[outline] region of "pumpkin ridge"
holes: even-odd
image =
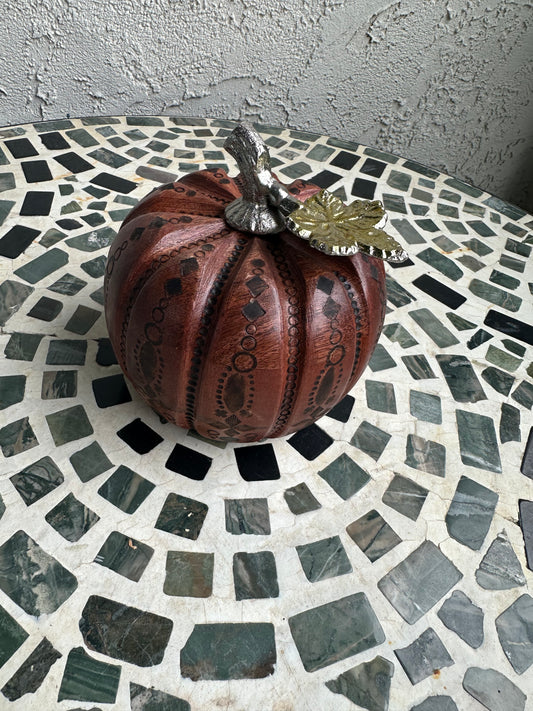
[[[214,278],[213,284],[206,296],[198,330],[193,351],[190,360],[188,379],[186,391],[185,416],[189,428],[195,429],[196,397],[203,367],[205,362],[206,355],[209,351],[209,346],[214,331],[209,329],[216,304],[220,301],[223,294],[231,285],[237,271],[237,267],[251,244],[251,239],[241,236],[237,240],[227,260]],[[239,233],[228,228],[228,234],[232,232]]]
[[[292,408],[298,388],[300,377],[300,364],[305,357],[306,331],[306,320],[302,317],[302,308],[305,312],[305,305],[298,296],[300,292],[305,294],[305,286],[300,288],[304,280],[300,273],[296,259],[290,252],[281,248],[280,240],[269,242],[267,246],[274,259],[274,263],[288,299],[297,302],[290,304],[296,313],[288,315],[288,334],[293,327],[297,332],[291,336],[297,340],[294,344],[289,343],[284,389],[277,416],[272,427],[265,436],[270,438],[279,436],[289,423],[292,412]],[[289,294],[289,289],[294,289],[295,294]]]

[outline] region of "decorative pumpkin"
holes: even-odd
[[[234,148],[242,173],[233,180],[222,169],[201,170],[151,192],[129,213],[110,249],[105,280],[105,310],[110,338],[123,371],[149,405],[164,418],[210,439],[249,442],[286,435],[309,425],[333,408],[354,385],[368,362],[379,337],[385,313],[385,278],[382,260],[360,253],[350,256],[328,256],[286,230],[261,236],[229,226],[224,213],[229,204],[240,205],[240,212],[256,213],[249,206],[257,200],[267,205],[277,221],[273,229],[283,229],[275,204],[281,209],[286,199],[304,201],[319,191],[316,186],[295,180],[278,199],[263,195],[247,174],[256,159],[240,160]],[[259,160],[261,171],[267,159]]]

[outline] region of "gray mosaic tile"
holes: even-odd
[[[349,499],[370,481],[370,476],[351,458],[344,452],[332,462],[324,469],[319,471],[318,475],[324,479],[342,499]]]
[[[287,504],[292,513],[298,515],[319,509],[321,505],[312,493],[307,485],[303,482],[285,490],[284,497]]]
[[[495,622],[499,640],[503,650],[514,670],[518,674],[522,674],[533,665],[533,598],[527,594],[523,594],[498,616]]]
[[[415,390],[411,390],[409,395],[410,413],[418,419],[436,424],[442,424],[442,415],[441,400],[439,396],[430,394]]]
[[[501,673],[493,669],[482,669],[478,667],[469,667],[466,672],[463,679],[463,686],[466,691],[490,711],[524,711],[526,699],[525,694],[513,683]]]
[[[453,665],[454,661],[451,657],[438,636],[431,627],[424,632],[413,642],[405,648],[395,649],[394,652],[401,664],[410,681],[414,685],[433,674],[435,669],[441,669]]]
[[[22,664],[12,677],[4,685],[1,690],[2,694],[11,702],[15,701],[29,693],[33,694],[40,688],[48,673],[55,662],[63,656],[58,652],[49,641],[45,637],[37,646]]]
[[[0,669],[8,661],[24,642],[28,638],[29,634],[24,629],[4,608],[0,606],[0,629],[2,633],[2,643],[0,646]]]
[[[424,308],[409,312],[410,317],[415,321],[436,344],[440,348],[446,348],[460,342],[449,329],[447,329],[437,317],[427,308]]]
[[[11,457],[28,450],[38,445],[39,443],[29,422],[29,418],[26,417],[8,424],[0,429],[0,447],[4,457]]]
[[[148,688],[132,682],[130,682],[130,703],[131,711],[191,711],[191,707],[188,702],[175,696],[169,694],[152,688]]]
[[[58,339],[56,340],[51,340],[49,344],[46,360],[46,365],[85,365],[87,346],[87,342],[83,340],[70,340]]]
[[[461,476],[452,501],[445,518],[447,529],[450,536],[464,545],[474,550],[479,550],[481,547],[490,527],[498,498],[498,494],[466,476]]]
[[[41,390],[41,399],[45,400],[75,397],[77,393],[77,371],[70,370],[68,371],[46,371],[43,373]]]
[[[46,514],[45,519],[62,537],[71,542],[76,542],[101,519],[99,516],[81,502],[75,498],[74,494],[70,493],[50,511]]]
[[[401,539],[383,518],[376,510],[372,510],[347,526],[346,530],[348,534],[352,539],[365,554],[372,563],[377,560],[387,553],[400,543]]]
[[[43,549],[23,531],[19,530],[0,546],[0,589],[28,614],[38,616],[55,612],[73,593],[78,585],[76,577]]]
[[[110,469],[113,465],[108,458],[98,442],[95,441],[72,455],[70,461],[76,473],[82,482],[86,482],[106,471]]]
[[[155,527],[160,530],[188,539],[195,540],[198,538],[208,511],[208,506],[203,503],[177,494],[171,493],[167,497],[156,522]]]
[[[7,359],[28,361],[32,361],[34,358],[40,343],[43,338],[41,334],[22,333],[14,332],[10,337],[8,342],[5,347],[4,354]]]
[[[54,490],[64,482],[64,477],[61,471],[55,463],[49,456],[46,456],[29,465],[18,473],[10,477],[10,481],[16,489],[27,506],[31,505]]]
[[[33,287],[11,280],[5,280],[0,286],[0,327],[5,326],[9,319],[19,310],[22,305],[34,290]]]
[[[418,343],[410,333],[399,323],[389,324],[384,326],[383,331],[384,335],[392,342],[396,342],[403,348],[409,348]]]
[[[262,551],[254,553],[238,552],[233,555],[233,574],[236,600],[270,598],[279,597],[279,589],[275,559],[272,551]]]
[[[395,609],[409,624],[413,624],[427,612],[462,578],[462,574],[448,558],[430,541],[425,541],[416,549],[378,581],[378,587],[383,594]]]
[[[409,373],[414,380],[420,380],[437,378],[431,367],[426,357],[422,354],[403,356],[401,358]]]
[[[274,666],[277,659],[273,625],[268,623],[214,623],[212,624],[196,624],[192,632],[181,651],[180,660],[182,676],[196,681],[204,680],[255,679],[267,677],[274,673]]]
[[[377,461],[380,457],[388,443],[391,437],[391,435],[372,424],[364,420],[358,428],[350,440],[350,444],[359,449],[372,458]]]
[[[98,490],[98,494],[115,506],[126,513],[131,514],[141,505],[154,488],[154,484],[129,468],[124,465],[120,465],[110,477],[102,484]]]
[[[389,707],[389,697],[391,681],[394,671],[394,664],[379,655],[372,660],[353,667],[332,680],[326,682],[327,688],[334,693],[341,694],[358,706],[369,711],[387,711]]]
[[[429,697],[419,704],[415,706],[411,707],[410,711],[459,711],[458,707],[450,696],[439,695]]]
[[[442,444],[433,441],[427,440],[417,435],[408,435],[406,445],[406,455],[405,464],[411,467],[440,477],[444,477],[446,473],[446,448]]]
[[[496,391],[504,395],[508,395],[513,385],[515,378],[511,375],[493,366],[489,366],[483,370],[481,374],[484,380]]]
[[[383,495],[382,500],[384,503],[408,518],[414,521],[417,519],[428,494],[428,490],[411,480],[396,473]]]
[[[436,359],[443,373],[454,399],[458,402],[476,402],[487,399],[485,394],[468,358],[459,354],[449,355],[441,355],[437,354]]]
[[[522,532],[528,569],[533,571],[533,501],[519,500],[519,522]]]
[[[510,372],[514,372],[521,364],[521,360],[492,345],[489,345],[486,355],[486,360],[501,368]]]
[[[94,432],[93,428],[82,405],[76,405],[71,407],[45,416],[47,422],[55,444],[57,446],[89,436]]]
[[[393,384],[385,382],[366,380],[365,384],[367,405],[370,409],[382,412],[397,414],[397,409],[394,388]]]
[[[482,588],[492,590],[503,590],[525,585],[526,581],[522,568],[505,531],[501,531],[491,544],[475,573],[476,581]]]
[[[487,416],[461,410],[456,410],[457,428],[462,462],[467,465],[497,473],[501,473],[501,463],[498,445],[493,420]]]
[[[338,535],[332,537],[296,546],[296,550],[299,557],[302,568],[308,580],[312,583],[352,572],[352,567],[345,550]]]
[[[291,633],[306,671],[312,672],[378,645],[385,641],[385,635],[372,607],[364,593],[357,593],[302,612],[290,617],[288,621]]]
[[[452,594],[443,604],[437,613],[440,619],[447,628],[453,631],[465,642],[473,648],[478,649],[483,642],[484,638],[484,632],[483,628],[484,616],[483,610],[472,602],[469,597],[459,590],[455,590]]]
[[[501,408],[501,413],[499,431],[500,442],[503,444],[510,441],[521,441],[520,422],[521,421],[519,409],[506,403],[502,403]]]

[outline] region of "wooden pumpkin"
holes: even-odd
[[[385,280],[382,260],[363,254],[346,257],[324,255],[287,231],[261,236],[243,232],[229,226],[224,217],[225,208],[239,197],[243,189],[241,178],[231,179],[221,168],[194,172],[175,182],[155,189],[130,212],[110,249],[105,280],[105,310],[110,338],[122,369],[142,397],[161,417],[210,439],[248,442],[285,435],[310,425],[336,405],[353,386],[365,368],[380,335],[385,311]],[[318,187],[295,180],[287,190],[300,201],[318,192]]]

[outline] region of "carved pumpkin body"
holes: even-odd
[[[224,207],[240,195],[238,183],[221,170],[195,172],[175,183],[158,188],[141,201],[124,222],[110,250],[105,279],[105,309],[110,338],[123,371],[150,406],[164,418],[211,439],[250,442],[291,433],[309,425],[333,408],[355,384],[377,343],[384,318],[385,280],[382,261],[360,254],[350,257],[325,256],[288,232],[260,237],[233,230],[224,220]],[[319,189],[298,180],[288,190],[303,201]]]

